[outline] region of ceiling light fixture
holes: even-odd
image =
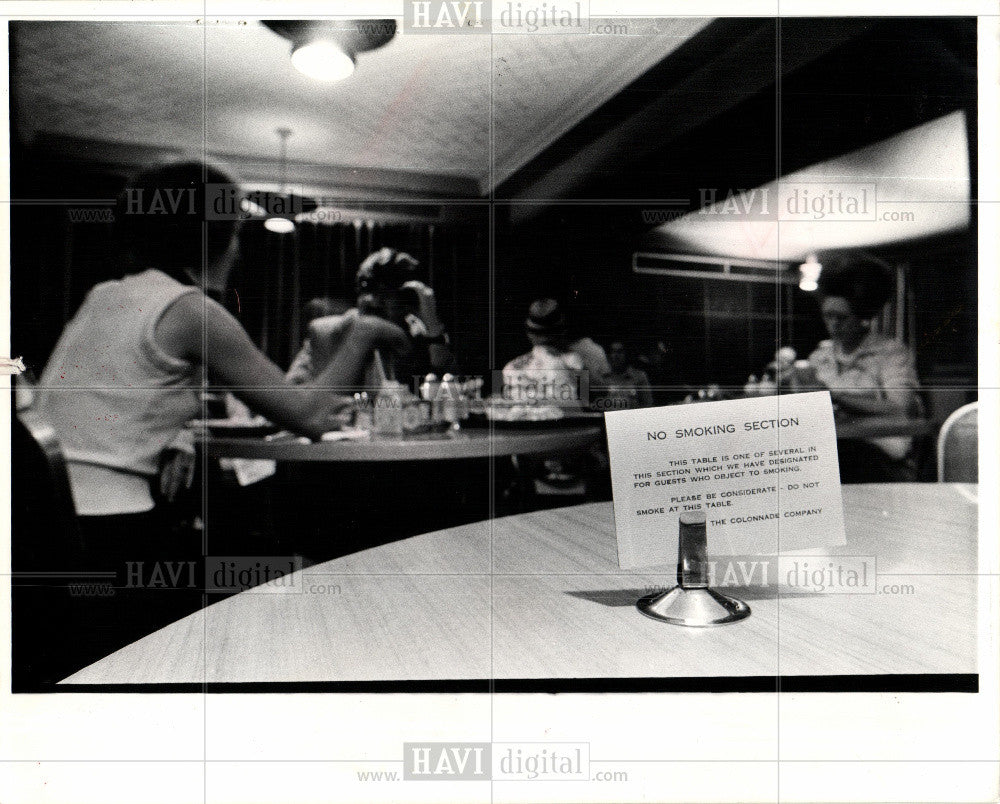
[[[818,280],[822,270],[822,266],[815,253],[810,253],[807,257],[805,262],[799,265],[800,278],[799,285],[800,290],[807,292],[815,292],[818,288]]]
[[[379,48],[391,41],[396,32],[396,21],[391,19],[372,20],[263,20],[262,24],[292,43],[291,61],[298,71],[315,80],[329,82],[346,79],[353,73],[357,63],[358,54]]]
[[[345,79],[353,73],[355,68],[355,59],[336,42],[328,39],[318,39],[292,48],[291,62],[300,73],[319,81],[336,81]]]
[[[270,217],[265,220],[264,225],[265,228],[275,234],[287,234],[295,231],[295,223],[290,219],[279,217]]]
[[[276,133],[280,139],[280,193],[284,194],[286,190],[287,156],[287,142],[292,133],[292,129],[285,127],[276,128]],[[273,215],[265,220],[264,225],[266,229],[276,234],[288,234],[295,231],[295,224],[291,217]]]

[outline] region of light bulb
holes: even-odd
[[[354,59],[336,43],[326,39],[319,39],[307,43],[294,49],[291,56],[292,64],[304,75],[319,81],[334,81],[346,79],[353,73],[355,66]]]
[[[822,271],[822,264],[818,261],[817,257],[814,253],[810,253],[807,257],[805,262],[799,265],[800,279],[799,286],[800,290],[807,292],[812,292],[818,289],[818,280]]]
[[[286,234],[295,231],[295,225],[293,221],[289,219],[280,217],[271,217],[264,221],[265,228],[274,233],[279,234]]]

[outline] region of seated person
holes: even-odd
[[[301,384],[309,381],[313,378],[312,371],[312,354],[309,327],[313,321],[320,318],[344,314],[351,308],[351,304],[329,297],[317,297],[312,299],[304,306],[302,316],[302,345],[286,374],[286,380],[295,384]]]
[[[873,323],[893,291],[893,280],[887,273],[874,266],[863,265],[825,271],[819,281],[822,317],[830,338],[821,342],[809,358],[811,377],[819,386],[827,388],[838,411],[850,416],[912,416],[919,413],[918,382],[912,352],[903,344],[873,330]],[[848,482],[905,481],[916,479],[915,469],[907,460],[912,447],[912,438],[893,437],[858,441],[838,441],[842,479]]]
[[[189,420],[202,416],[201,389],[205,374],[227,386],[248,406],[283,427],[316,439],[333,427],[338,412],[350,402],[325,390],[348,383],[361,369],[373,349],[406,350],[408,338],[397,326],[371,315],[359,315],[353,330],[352,348],[343,351],[317,374],[315,384],[296,387],[284,381],[282,373],[254,344],[239,322],[209,295],[223,292],[239,249],[238,220],[205,215],[214,206],[210,193],[233,192],[234,181],[221,169],[192,160],[148,169],[127,183],[115,210],[115,233],[123,278],[94,286],[58,340],[37,388],[35,408],[58,436],[66,461],[83,543],[77,566],[87,572],[113,570],[120,585],[129,579],[126,565],[152,567],[168,560],[196,561],[204,554],[199,532],[178,533],[167,512],[154,502],[153,483]],[[133,639],[201,607],[201,592],[119,588],[115,596],[79,601],[80,619],[72,625],[82,631],[66,643],[88,652],[91,660],[107,653],[114,636]],[[160,206],[154,215],[134,210],[135,200],[184,197],[190,193],[190,203]],[[155,591],[137,603],[129,593]]]
[[[508,362],[503,369],[504,398],[514,402],[526,404],[545,403],[575,407],[580,404],[580,378],[585,369],[585,362],[577,352],[570,349],[565,319],[558,301],[549,298],[532,301],[525,324],[526,334],[532,346],[530,351]]]
[[[629,352],[623,341],[615,341],[610,344],[608,355],[611,370],[606,379],[609,409],[623,409],[652,406],[653,400],[649,380],[645,372],[631,365]]]
[[[578,354],[583,362],[584,369],[587,373],[591,387],[603,385],[611,371],[610,363],[603,347],[589,337],[584,336],[576,337],[570,335],[567,350]]]
[[[531,303],[525,323],[527,337],[532,345],[531,350],[507,363],[503,369],[503,397],[517,404],[530,405],[534,404],[549,405],[571,410],[578,409],[585,400],[580,397],[584,380],[594,382],[588,377],[585,359],[572,347],[562,309],[556,299],[542,298]],[[571,450],[562,453],[511,459],[522,477],[520,483],[530,477],[533,495],[557,495],[590,493],[607,472],[607,458],[600,445],[591,445],[581,450]],[[603,375],[596,382],[603,383]]]
[[[455,371],[456,363],[445,328],[438,315],[434,290],[419,279],[419,262],[408,254],[388,248],[383,248],[367,256],[356,274],[357,306],[341,314],[319,317],[309,324],[309,337],[286,375],[287,381],[298,384],[312,381],[350,342],[355,321],[360,317],[374,316],[391,323],[408,333],[406,348],[379,352],[380,365],[376,365],[375,354],[371,354],[359,374],[351,379],[350,385],[376,389],[381,383],[381,371],[404,382],[412,381],[413,377],[432,372],[441,374]]]
[[[309,300],[303,308],[302,316],[303,338],[308,337],[308,325],[318,318],[345,313],[351,307],[350,303],[343,300],[331,297],[316,297]]]

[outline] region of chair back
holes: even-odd
[[[21,410],[12,418],[11,483],[11,538],[13,575],[11,581],[11,689],[15,692],[50,691],[55,683],[81,667],[86,661],[77,661],[76,649],[81,608],[88,599],[72,596],[72,585],[80,579],[75,574],[83,553],[81,535],[76,516],[65,460],[54,430],[30,410]]]
[[[974,483],[978,482],[978,401],[963,406],[952,413],[942,425],[938,438],[938,482],[961,482]]]
[[[12,461],[12,557],[15,570],[35,571],[55,563],[61,564],[76,557],[82,547],[67,467],[55,430],[32,411],[18,411],[13,420]]]

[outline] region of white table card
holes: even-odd
[[[688,511],[704,511],[707,518],[708,555],[774,554],[791,550],[845,544],[845,539],[835,427],[829,393],[818,392],[613,412],[606,413],[619,563],[622,568],[676,566],[679,514]]]

